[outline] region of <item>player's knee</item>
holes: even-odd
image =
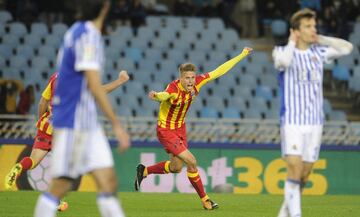
[[[169,168],[171,173],[180,173],[182,169],[182,165],[171,165],[170,163],[170,168]]]

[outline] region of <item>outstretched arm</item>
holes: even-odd
[[[128,71],[123,70],[119,72],[119,78],[109,83],[102,85],[102,86],[107,94],[111,92],[118,87],[125,83],[129,80],[129,76],[127,72]]]
[[[253,48],[245,47],[239,55],[229,60],[218,67],[214,70],[210,72],[209,71],[210,80],[213,80],[225,74],[239,62],[251,53],[252,49]]]

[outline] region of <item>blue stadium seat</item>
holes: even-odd
[[[266,74],[259,77],[259,78],[261,85],[267,86],[274,89],[278,87],[278,81],[276,75],[277,74]]]
[[[124,95],[126,94],[120,96],[119,99],[120,97],[120,105],[126,107],[133,108],[140,107],[140,105],[138,99],[138,95],[135,95],[135,93],[127,93],[129,94]]]
[[[6,65],[6,61],[5,58],[2,57],[4,56],[0,56],[0,71],[3,67],[4,69]]]
[[[166,73],[176,74],[177,76],[178,72],[178,66],[175,61],[171,60],[164,60],[160,62],[160,68],[162,72],[168,72]],[[175,73],[172,73],[173,72]]]
[[[254,109],[256,109],[260,111],[266,111],[268,109],[267,102],[265,99],[261,98],[258,98],[254,97],[256,98],[249,98],[248,100],[249,106],[249,110]]]
[[[199,112],[197,110],[191,107],[188,111],[186,116],[187,120],[189,118],[198,118],[197,113]]]
[[[173,50],[168,50],[167,53],[167,59],[172,60],[176,62],[178,64],[184,63],[185,59],[185,56],[183,51],[181,50],[171,49]]]
[[[117,50],[123,49],[127,47],[127,41],[116,35],[113,35],[109,37],[109,47],[107,48],[115,49],[119,49]]]
[[[158,39],[169,41],[172,41],[176,39],[176,33],[177,31],[173,28],[166,27],[168,28],[164,28],[158,29]]]
[[[149,41],[151,40],[144,38],[136,38],[138,37],[130,39],[130,47],[132,48],[136,48],[142,50],[148,49],[149,47]]]
[[[213,60],[215,61],[207,61],[202,64],[203,68],[203,72],[209,72],[215,70],[221,63],[217,61]],[[228,72],[228,74],[233,74],[230,72]]]
[[[16,47],[16,49],[15,47],[16,55],[22,56],[28,59],[33,58],[34,56],[34,49],[32,47],[25,44],[26,45],[21,45]]]
[[[250,54],[250,59],[253,61],[250,61],[254,64],[259,65],[265,65],[270,63],[269,58],[267,53],[263,52],[254,52],[251,56]]]
[[[127,82],[124,86],[126,91],[125,91],[127,95],[131,95],[142,96],[145,94],[146,94],[143,84],[139,82],[135,81],[130,81],[132,82]]]
[[[199,31],[203,31],[204,29],[204,24],[203,19],[195,17],[185,17],[184,22],[185,22],[185,26],[188,30],[189,29],[195,30],[199,32]]]
[[[40,37],[44,37],[49,34],[48,28],[47,28],[46,24],[42,23],[32,23],[31,26],[31,34],[36,35]]]
[[[244,99],[245,98],[243,98],[239,96],[235,96],[228,99],[228,107],[232,107],[237,109],[241,111],[247,110],[246,109],[246,103]]]
[[[50,61],[47,57],[43,56],[39,57],[35,57],[32,59],[31,60],[31,67],[36,70],[40,72],[44,72],[49,70],[50,69],[50,65],[49,61]]]
[[[221,98],[217,96],[207,96],[209,97],[205,98],[205,104],[207,107],[211,107],[219,111],[222,111],[225,107],[224,101],[223,98]]]
[[[156,72],[158,70],[157,67],[157,62],[155,60],[145,59],[139,62],[138,63],[138,69],[144,71],[146,71],[150,73]]]
[[[151,16],[151,15],[146,17],[146,25],[154,29],[160,29],[163,25],[163,21],[161,17],[157,16]]]
[[[12,56],[13,54],[13,46],[8,44],[0,44],[0,53],[2,57],[6,58],[6,57],[8,58]]]
[[[173,80],[172,77],[172,73],[165,71],[157,71],[153,73],[154,77],[154,81],[167,84],[171,82]]]
[[[227,29],[222,32],[222,41],[233,42],[235,43],[239,41],[239,37],[237,32],[233,29]]]
[[[5,34],[1,36],[2,40],[2,44],[5,44],[10,45],[14,47],[18,45],[20,42],[19,38],[21,37],[18,35],[13,34],[9,33],[7,34]]]
[[[273,36],[278,37],[285,36],[287,33],[288,29],[287,24],[284,20],[278,19],[279,20],[274,20],[271,22],[271,26],[272,34]]]
[[[146,71],[135,70],[130,73],[133,78],[133,81],[142,83],[143,84],[147,84],[152,83],[153,79],[152,78],[152,74],[150,72]]]
[[[9,24],[9,33],[13,35],[15,35],[19,37],[21,37],[25,35],[26,33],[27,35],[27,30],[25,25],[23,23],[19,22],[14,22]]]
[[[338,65],[334,67],[332,73],[334,77],[335,78],[342,81],[348,81],[350,77],[349,69],[345,66],[341,65]]]
[[[274,119],[278,120],[280,116],[280,112],[279,110],[271,109],[272,110],[267,110],[265,113],[265,118],[268,119]]]
[[[257,86],[255,90],[255,96],[260,97],[261,97],[266,100],[269,101],[271,101],[273,98],[272,89],[269,87],[261,85],[262,86]]]
[[[154,37],[155,39],[155,34],[154,29],[149,27],[143,26],[142,26],[138,28],[137,36],[136,38],[149,41],[153,39]]]
[[[42,45],[42,38],[36,35],[32,34],[29,34],[25,35],[23,39],[24,39],[24,45],[26,45],[30,46],[35,49]]]
[[[55,63],[57,55],[56,50],[54,47],[50,46],[41,46],[38,50],[38,54],[41,58],[41,56],[54,61]]]
[[[241,97],[245,99],[247,99],[253,97],[252,90],[252,88],[248,86],[238,85],[233,87],[234,97]]]
[[[130,108],[126,106],[117,106],[115,107],[116,109],[116,113],[118,116],[125,117],[130,117],[132,116],[132,112],[131,108]]]
[[[112,61],[116,61],[120,58],[121,54],[120,56],[121,51],[120,49],[115,47],[110,46],[106,48],[105,49],[105,58],[106,56],[107,60]]]
[[[157,61],[155,60],[159,61],[163,59],[163,55],[161,50],[157,49],[148,49],[144,50],[144,53],[145,59],[153,60]]]
[[[129,26],[117,26],[116,30],[112,33],[111,33],[110,37],[116,39],[120,41],[125,41],[130,39],[134,37],[133,31],[131,27]]]
[[[182,18],[181,17],[169,16],[164,16],[164,20],[166,27],[175,28],[173,29],[179,30],[183,27],[182,20]]]
[[[200,117],[203,118],[218,118],[218,111],[215,109],[211,107],[205,107],[201,109],[200,112]]]
[[[195,42],[197,39],[197,34],[194,30],[190,29],[183,29],[180,33],[180,38],[182,41],[191,42]]]
[[[262,119],[262,112],[256,108],[248,108],[250,109],[246,110],[243,112],[245,120],[246,119]]]
[[[195,65],[199,65],[205,62],[206,60],[206,56],[204,52],[198,51],[192,51],[187,53],[187,58],[186,58],[188,62],[191,62],[195,64]]]
[[[244,86],[249,86],[247,87],[255,88],[257,85],[257,80],[253,75],[249,74],[242,74],[244,75],[239,75],[240,80],[240,84]]]
[[[232,54],[234,51],[236,47],[236,43],[231,41],[222,40],[222,43],[217,43],[215,44],[216,50],[217,51],[222,52],[228,54]],[[236,50],[236,54],[239,54],[238,50],[237,52]]]
[[[28,68],[28,66],[27,59],[25,57],[18,55],[14,56],[13,56],[9,59],[10,63],[9,65],[11,69],[12,68],[22,70]]]
[[[198,42],[197,40],[195,44],[194,42],[195,49],[196,51],[205,52],[205,54],[207,53],[211,53],[213,50],[213,46],[212,42],[204,40],[198,40]]]
[[[338,110],[333,110],[329,115],[329,119],[333,121],[345,121],[347,120],[347,116],[345,112]]]
[[[359,83],[360,79],[360,75],[357,75],[353,77],[349,80],[349,87],[352,91],[359,92],[360,92],[360,87]]]
[[[151,41],[152,48],[154,48],[159,49],[163,51],[167,51],[169,49],[170,41],[168,39],[162,38],[156,38]]]
[[[58,35],[49,35],[45,37],[45,45],[52,46],[57,49],[60,47],[62,41],[62,37]]]
[[[263,65],[260,63],[250,63],[252,64],[245,65],[245,72],[254,76],[260,77],[260,75],[261,77],[264,71],[264,65]]]
[[[167,84],[162,83],[158,82],[150,82],[152,83],[148,83],[148,91],[149,91],[153,90],[157,92],[162,91],[164,91],[166,87]]]
[[[239,119],[240,117],[240,113],[237,109],[232,107],[229,107],[225,109],[222,112],[222,118],[228,118]]]
[[[127,47],[129,48],[125,48],[124,51],[125,57],[134,61],[135,62],[139,62],[143,60],[143,57],[142,50],[138,48],[132,47]]]
[[[210,29],[217,32],[223,32],[221,31],[225,30],[225,26],[223,22],[220,18],[209,18],[208,20],[207,18],[207,23],[208,29]]]
[[[224,75],[217,79],[218,81],[218,85],[222,86],[226,86],[230,88],[233,87],[237,86],[236,78],[233,74],[229,74],[229,73],[225,75]]]
[[[227,98],[231,98],[230,89],[230,87],[225,85],[224,86],[222,85],[217,85],[212,88],[213,94],[213,95],[224,99]]]
[[[116,66],[117,71],[118,70],[126,70],[130,73],[132,73],[135,69],[135,65],[134,60],[133,60],[129,58],[123,58],[116,61],[117,68]]]
[[[12,21],[13,18],[10,12],[6,11],[0,11],[0,21],[1,25],[2,25],[11,21]]]
[[[345,66],[349,68],[351,68],[355,66],[355,62],[353,57],[351,56],[342,56],[344,57],[339,57],[341,58],[337,59],[337,63],[340,65]]]
[[[68,28],[69,27],[65,24],[61,23],[56,23],[52,25],[52,35],[55,35],[61,38],[63,37]]]

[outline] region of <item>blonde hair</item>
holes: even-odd
[[[179,66],[179,71],[181,75],[183,72],[190,71],[196,72],[197,71],[197,67],[192,63],[184,63]]]
[[[310,19],[314,18],[315,20],[316,18],[316,13],[314,11],[307,8],[300,10],[293,14],[290,20],[290,24],[291,28],[295,29],[299,29],[300,27],[300,23],[301,19],[305,18]]]

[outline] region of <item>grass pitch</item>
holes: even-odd
[[[118,193],[127,217],[275,217],[281,204],[283,197],[270,195],[247,195],[225,194],[210,194],[211,198],[219,204],[219,209],[212,211],[203,210],[197,195],[176,193],[166,194],[122,192],[124,193]],[[302,200],[302,206],[303,216],[308,217],[360,217],[360,196],[326,195],[328,196],[304,196]],[[32,217],[35,204],[39,193],[31,191],[21,191],[17,192],[0,192],[0,217]],[[95,200],[96,193],[72,192],[65,198],[69,205],[68,211],[58,213],[57,217],[100,217]]]

